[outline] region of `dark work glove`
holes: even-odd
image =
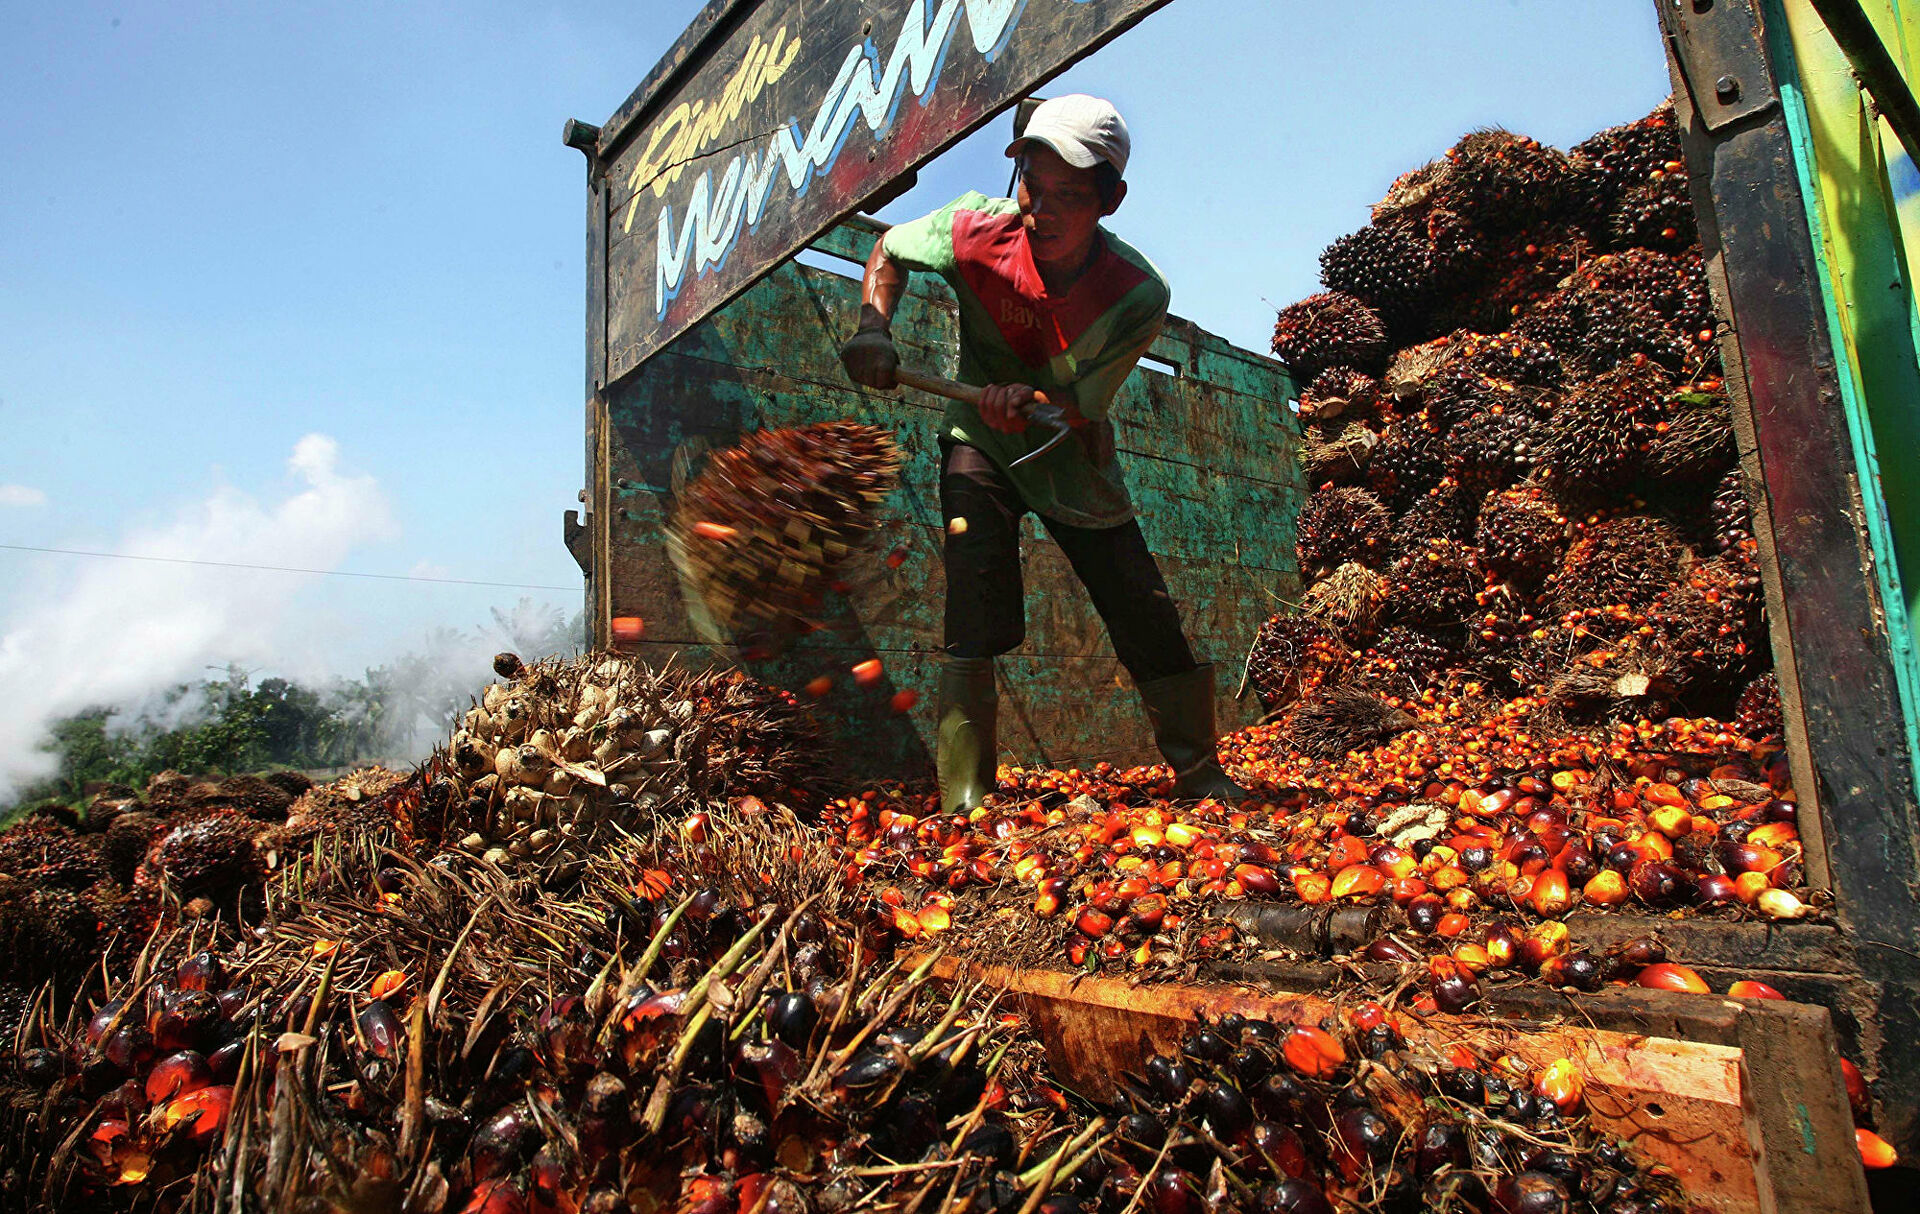
[[[857,384],[884,391],[895,388],[899,358],[888,329],[863,327],[840,349],[840,358],[850,378]]]

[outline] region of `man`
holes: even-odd
[[[1037,514],[1071,562],[1107,627],[1117,655],[1136,683],[1160,750],[1176,772],[1178,797],[1236,799],[1251,795],[1228,778],[1217,761],[1212,666],[1197,662],[1181,629],[1177,610],[1139,528],[1114,451],[1107,411],[1113,396],[1164,324],[1170,290],[1153,263],[1099,225],[1125,200],[1129,134],[1115,107],[1100,98],[1074,94],[1045,101],[1006,152],[1019,164],[1016,199],[993,199],[971,192],[933,214],[890,229],[865,266],[860,329],[840,353],[851,379],[879,390],[893,389],[898,361],[888,326],[912,270],[944,277],[960,299],[960,380],[984,387],[981,404],[949,403],[942,426],[941,506],[948,523],[944,555],[947,591],[936,760],[944,812],[976,807],[995,788],[997,699],[992,659],[1021,644],[1025,623],[1017,524],[1028,509]],[[1078,438],[1016,469],[1013,461],[1044,444],[1050,432],[1026,427],[1036,390],[1065,410]]]

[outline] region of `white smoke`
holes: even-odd
[[[21,786],[53,773],[54,761],[41,747],[54,721],[94,707],[117,706],[131,718],[171,687],[202,676],[208,666],[270,659],[295,626],[288,604],[315,577],[275,572],[254,573],[145,560],[76,560],[59,568],[59,579],[16,596],[13,616],[0,626],[0,803]],[[287,466],[299,487],[278,503],[265,503],[232,487],[220,487],[161,528],[128,533],[114,551],[133,556],[326,570],[337,568],[356,546],[394,537],[398,530],[385,497],[372,476],[342,473],[335,439],[312,433],[296,443]]]

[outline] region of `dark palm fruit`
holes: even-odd
[[[1184,1062],[1161,1055],[1155,1055],[1147,1060],[1144,1067],[1149,1084],[1160,1099],[1169,1102],[1176,1101],[1183,1097],[1192,1086],[1194,1079],[1193,1073]]]
[[[213,1034],[221,1018],[220,1007],[216,998],[203,990],[186,990],[164,995],[160,1008],[151,1015],[149,1025],[156,1047],[164,1051],[196,1049],[212,1043]]]
[[[780,1040],[797,1049],[805,1048],[818,1020],[818,1014],[813,1000],[803,991],[783,991],[773,997],[768,1012],[768,1025]]]
[[[868,1048],[862,1051],[849,1062],[839,1076],[840,1085],[849,1089],[862,1089],[876,1086],[889,1079],[899,1070],[901,1064],[897,1056],[889,1051]]]
[[[225,979],[224,969],[216,956],[211,951],[202,951],[182,961],[176,970],[176,986],[181,990],[215,991],[224,985]]]
[[[1395,562],[1388,575],[1389,610],[1399,621],[1419,627],[1444,628],[1460,626],[1472,617],[1482,583],[1473,549],[1453,541],[1432,541],[1422,550],[1408,555]]]
[[[1155,1154],[1167,1138],[1167,1129],[1158,1117],[1149,1112],[1137,1111],[1122,1119],[1119,1128],[1122,1139]]]
[[[1436,1075],[1436,1081],[1442,1092],[1451,1097],[1471,1105],[1481,1105],[1485,1096],[1485,1085],[1482,1073],[1469,1067],[1449,1068],[1440,1068]]]
[[[373,1000],[356,1018],[356,1023],[367,1050],[376,1057],[392,1061],[400,1055],[405,1031],[389,1004],[383,1000]]]
[[[107,1060],[124,1072],[135,1073],[143,1069],[157,1052],[151,1033],[144,1027],[135,1024],[123,1026],[108,1037],[103,1051]]]
[[[1462,967],[1455,966],[1445,973],[1435,971],[1431,981],[1431,992],[1437,1005],[1441,1011],[1451,1014],[1459,1014],[1472,1005],[1478,997],[1478,987],[1471,974]]]
[[[1598,990],[1604,979],[1604,967],[1592,954],[1584,950],[1577,950],[1567,955],[1562,967],[1562,972],[1568,984],[1582,990]]]
[[[1447,908],[1443,899],[1434,894],[1423,894],[1413,899],[1406,907],[1406,914],[1409,925],[1413,930],[1426,934],[1431,934],[1437,926],[1441,917],[1446,913]]]
[[[1369,1058],[1375,1061],[1381,1061],[1390,1052],[1399,1047],[1400,1039],[1390,1024],[1381,1024],[1368,1027],[1361,1034],[1361,1051]]]
[[[1303,1179],[1289,1178],[1263,1188],[1258,1195],[1261,1214],[1332,1214],[1333,1208],[1319,1187]]]
[[[521,1108],[509,1108],[485,1120],[475,1132],[469,1144],[468,1153],[474,1179],[481,1180],[508,1175],[530,1159],[543,1140],[542,1132],[534,1119]]]
[[[1281,1033],[1272,1022],[1261,1020],[1245,1020],[1239,1032],[1243,1040],[1249,1042],[1257,1042],[1271,1045],[1280,1041]]]
[[[1196,1097],[1195,1106],[1215,1135],[1226,1141],[1236,1137],[1254,1121],[1254,1111],[1245,1096],[1236,1088],[1224,1082],[1212,1082]]]
[[[1242,1044],[1232,1052],[1227,1061],[1226,1069],[1237,1081],[1243,1090],[1251,1088],[1272,1072],[1274,1060],[1271,1050],[1255,1044]]]
[[[1383,564],[1388,551],[1391,517],[1383,505],[1371,494],[1362,489],[1332,488],[1317,491],[1302,509],[1296,523],[1297,556],[1303,576],[1319,576],[1350,560],[1372,567]]]
[[[1246,1140],[1247,1150],[1257,1158],[1266,1162],[1277,1176],[1307,1179],[1314,1175],[1314,1166],[1300,1133],[1291,1127],[1267,1120],[1253,1123]]]
[[[1391,1159],[1398,1135],[1390,1122],[1370,1107],[1357,1106],[1343,1109],[1334,1116],[1334,1123],[1337,1139],[1336,1161],[1349,1179],[1356,1178],[1370,1166],[1383,1165]]]
[[[1345,365],[1370,374],[1381,369],[1388,350],[1388,334],[1381,316],[1360,299],[1338,292],[1316,294],[1279,311],[1272,341],[1272,351],[1292,371],[1298,381],[1310,379],[1328,367]]]
[[[22,1079],[34,1087],[44,1089],[61,1077],[64,1069],[58,1052],[41,1048],[30,1048],[21,1052],[16,1063],[18,1072]]]
[[[1225,1061],[1232,1049],[1226,1041],[1213,1031],[1203,1028],[1186,1035],[1181,1044],[1181,1053],[1187,1057],[1203,1062],[1216,1064]]]
[[[1641,456],[1651,437],[1653,422],[1670,389],[1666,375],[1656,367],[1627,364],[1577,384],[1550,413],[1539,434],[1539,462],[1563,493],[1607,495],[1624,490],[1639,469]]]
[[[1276,1070],[1258,1083],[1252,1091],[1252,1099],[1263,1114],[1274,1120],[1286,1122],[1309,1100],[1309,1093],[1300,1080],[1287,1070]]]
[[[1552,1176],[1538,1172],[1523,1172],[1506,1178],[1495,1188],[1494,1207],[1501,1214],[1563,1214],[1570,1209],[1571,1197],[1565,1185]]]
[[[1198,1214],[1202,1207],[1197,1179],[1183,1168],[1172,1166],[1163,1166],[1148,1183],[1148,1194],[1154,1214]]]
[[[247,1048],[246,1038],[238,1038],[221,1046],[207,1056],[214,1083],[231,1084],[237,1076]]]
[[[1437,1172],[1442,1166],[1465,1167],[1468,1158],[1467,1141],[1464,1132],[1456,1125],[1446,1120],[1436,1120],[1428,1124],[1421,1137],[1417,1157],[1417,1169],[1423,1173]]]
[[[1534,1116],[1538,1102],[1530,1090],[1523,1086],[1518,1086],[1512,1090],[1507,1103],[1507,1114],[1514,1119],[1523,1123]]]
[[[1679,900],[1682,890],[1682,874],[1672,866],[1657,860],[1641,860],[1634,865],[1628,874],[1628,884],[1635,896],[1649,906],[1661,907],[1671,905]]]
[[[1377,939],[1367,946],[1363,953],[1368,960],[1380,962],[1411,962],[1421,959],[1422,954],[1392,936],[1388,935]]]

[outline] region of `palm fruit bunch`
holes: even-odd
[[[1649,480],[1691,486],[1716,482],[1728,471],[1737,456],[1730,404],[1718,380],[1703,383],[1680,385],[1665,401],[1643,459],[1642,471]]]
[[[1312,584],[1302,602],[1303,613],[1325,623],[1350,645],[1363,646],[1371,639],[1388,600],[1389,582],[1382,573],[1358,562],[1346,562]]]
[[[1382,405],[1380,384],[1376,378],[1351,367],[1330,367],[1313,377],[1300,396],[1298,410],[1300,420],[1309,423],[1373,418],[1379,411]]]
[[[1640,472],[1642,456],[1650,444],[1670,387],[1663,373],[1649,364],[1621,366],[1573,386],[1548,416],[1541,429],[1538,460],[1557,492],[1567,497],[1613,500],[1625,491]]]
[[[1444,445],[1448,476],[1474,499],[1483,498],[1527,477],[1533,466],[1541,413],[1534,400],[1517,394],[1500,404],[1495,404],[1456,423],[1446,434]]]
[[[1471,132],[1447,151],[1448,174],[1437,190],[1441,201],[1489,230],[1520,227],[1564,210],[1574,175],[1573,166],[1566,154],[1526,136],[1497,128]]]
[[[1299,381],[1310,381],[1326,369],[1345,366],[1364,372],[1380,369],[1388,349],[1388,333],[1380,315],[1359,298],[1338,292],[1321,292],[1281,310],[1277,316],[1271,349]]]
[[[816,619],[836,573],[877,527],[876,510],[896,483],[902,456],[888,431],[844,420],[753,432],[735,446],[711,455],[701,473],[675,498],[665,532],[670,554],[688,591],[688,607],[706,638],[763,645]]]
[[[1668,521],[1651,516],[1629,514],[1580,524],[1559,569],[1548,580],[1544,592],[1556,613],[1594,613],[1614,607],[1645,608],[1680,580],[1682,563],[1691,559],[1683,540]]]
[[[1416,691],[1459,661],[1460,647],[1450,635],[1393,624],[1384,630],[1367,655],[1369,677],[1404,692],[1408,687]]]
[[[1474,538],[1481,564],[1495,576],[1536,585],[1557,567],[1570,539],[1571,525],[1552,498],[1537,485],[1529,484],[1496,493],[1486,499],[1478,518]]]
[[[1357,298],[1372,308],[1384,321],[1389,335],[1398,341],[1418,335],[1426,319],[1434,289],[1429,246],[1423,235],[1397,226],[1370,225],[1336,241],[1320,255],[1321,281],[1329,290]]]
[[[790,804],[801,802],[817,761],[817,734],[793,695],[761,684],[738,670],[695,674],[605,654],[524,664],[513,654],[495,659],[502,681],[487,685],[479,701],[462,717],[442,755],[448,786],[438,794],[456,811],[465,832],[460,846],[498,864],[584,847],[603,822],[630,827],[662,814],[683,815],[743,797],[762,797]]]
[[[1756,559],[1752,515],[1744,475],[1738,467],[1728,470],[1717,484],[1710,506],[1712,533],[1711,549],[1713,553],[1734,556],[1751,565]]]
[[[1472,617],[1477,594],[1483,584],[1475,551],[1458,541],[1436,540],[1394,562],[1388,573],[1388,608],[1395,621],[1435,629],[1458,628]]]
[[[1449,477],[1418,498],[1394,521],[1391,531],[1391,554],[1396,559],[1423,548],[1432,540],[1466,540],[1472,538],[1473,513],[1477,500]]]
[[[1371,566],[1383,564],[1388,549],[1391,515],[1370,493],[1358,488],[1328,488],[1317,491],[1302,509],[1296,521],[1296,545],[1299,568],[1304,576],[1318,576],[1350,561]]]
[[[1316,487],[1355,484],[1363,480],[1374,451],[1380,443],[1380,437],[1361,420],[1342,420],[1308,423],[1300,449],[1300,461],[1310,484]]]
[[[1245,673],[1264,710],[1271,713],[1289,705],[1341,676],[1353,658],[1350,650],[1326,624],[1309,616],[1275,614],[1261,626],[1248,653]]]
[[[1631,237],[1643,231],[1628,218],[1635,208],[1645,207],[1644,190],[1651,184],[1664,182],[1671,186],[1676,179],[1684,195],[1687,177],[1678,124],[1670,99],[1642,119],[1605,130],[1572,148],[1584,191],[1582,202],[1587,221],[1594,232],[1612,237]],[[1665,236],[1662,229],[1653,233],[1659,245],[1692,244],[1691,214],[1688,215],[1688,240]],[[1649,242],[1639,239],[1618,240],[1622,246],[1645,246]]]
[[[1734,724],[1736,729],[1745,736],[1758,740],[1779,739],[1783,736],[1783,717],[1777,676],[1770,671],[1753,679],[1742,691],[1735,705]]]
[[[1367,478],[1369,486],[1380,500],[1398,509],[1404,509],[1437,486],[1445,476],[1445,456],[1442,431],[1425,411],[1397,418],[1386,427],[1368,465]]]

